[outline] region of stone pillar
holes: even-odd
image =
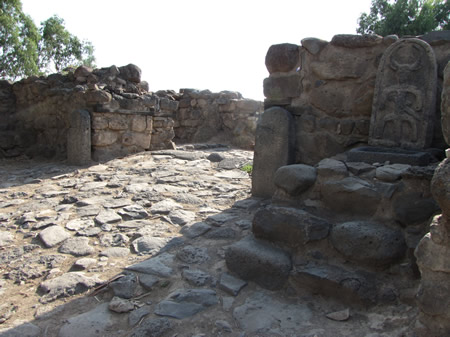
[[[252,195],[256,197],[271,198],[275,190],[274,175],[279,167],[294,163],[295,135],[294,121],[290,112],[280,107],[273,107],[266,110],[262,115],[256,130],[252,180]]]
[[[67,147],[67,155],[68,163],[74,165],[83,165],[89,163],[91,160],[91,120],[89,112],[85,110],[74,110],[70,116],[70,127],[68,132]]]
[[[443,88],[442,92],[441,107],[441,118],[442,130],[444,138],[447,144],[450,145],[450,61],[446,65],[444,72]]]
[[[415,251],[416,260],[421,273],[421,282],[419,290],[416,297],[420,312],[417,324],[417,332],[421,337],[430,336],[441,337],[450,336],[450,225],[450,160],[448,157],[440,164],[436,170],[432,180],[431,187],[433,196],[438,203],[442,210],[442,214],[435,217],[430,227],[430,232],[423,237]]]

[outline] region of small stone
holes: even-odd
[[[171,322],[166,318],[154,318],[148,319],[143,321],[140,325],[133,330],[130,337],[146,337],[151,336],[158,337],[163,336],[163,334],[172,328]]]
[[[237,296],[241,289],[247,285],[247,282],[237,278],[227,273],[223,273],[220,278],[218,287],[223,290],[229,294],[233,296]]]
[[[6,246],[10,244],[14,241],[14,236],[10,233],[6,231],[0,231],[0,247],[2,247]]]
[[[131,272],[124,272],[122,276],[116,280],[110,283],[110,286],[113,291],[115,295],[121,298],[129,299],[133,297],[137,286],[138,282],[137,278],[135,274]]]
[[[196,215],[194,212],[182,210],[174,210],[169,213],[169,218],[172,223],[178,225],[183,226],[194,221],[196,217]]]
[[[66,240],[63,244],[59,249],[59,252],[66,254],[70,254],[76,256],[83,256],[91,254],[95,251],[93,247],[89,245],[89,239],[85,237],[76,237]]]
[[[330,313],[326,315],[326,317],[332,320],[337,321],[344,321],[348,320],[350,316],[349,310],[347,307],[347,309]]]
[[[49,248],[50,248],[62,242],[70,237],[70,234],[64,230],[61,226],[55,226],[47,227],[46,229],[42,230],[39,234],[39,236],[43,243]]]
[[[108,308],[112,311],[119,313],[123,313],[132,311],[134,308],[134,304],[130,301],[116,296],[114,297],[113,297],[108,306]]]
[[[97,260],[92,258],[83,258],[76,260],[73,266],[78,269],[84,270],[97,263]]]
[[[66,230],[67,229],[73,231],[78,231],[82,229],[95,226],[95,224],[93,220],[91,219],[75,219],[70,221],[65,225]]]
[[[111,258],[123,257],[127,256],[130,254],[130,250],[128,248],[118,247],[110,247],[99,253],[100,256],[113,257]]]
[[[231,324],[224,320],[218,320],[215,322],[215,326],[220,330],[227,332],[232,332],[232,328]]]
[[[162,253],[162,254],[133,265],[126,267],[127,270],[137,271],[137,272],[159,276],[164,277],[168,277],[172,275],[173,269],[169,265],[173,264],[174,255],[167,253]]]
[[[182,234],[189,238],[194,238],[202,235],[211,229],[211,226],[203,222],[198,222],[191,225],[187,225],[183,227],[180,231]]]
[[[156,237],[148,235],[140,237],[132,242],[132,245],[136,253],[141,254],[154,254],[158,252],[159,250],[165,246],[168,240],[165,238]]]
[[[212,276],[207,273],[200,270],[194,269],[184,269],[182,273],[182,277],[191,284],[195,286],[203,286],[212,281]]]
[[[209,259],[209,255],[207,253],[207,248],[201,247],[196,247],[189,245],[188,245],[179,250],[177,254],[177,258],[183,262],[190,264],[199,264],[204,262],[208,260]]]
[[[102,225],[106,223],[116,223],[121,221],[122,219],[122,217],[115,212],[111,210],[102,210],[95,218],[95,222],[99,224],[100,225]]]
[[[149,290],[151,290],[155,284],[156,284],[159,282],[159,278],[153,275],[138,273],[138,279],[141,286]]]
[[[169,295],[168,298],[162,301],[156,306],[155,311],[156,314],[162,316],[167,316],[179,319],[190,317],[218,303],[216,292],[210,289],[179,289]]]
[[[150,306],[144,306],[142,307],[132,311],[129,315],[128,318],[129,325],[133,327],[134,326],[144,317],[148,315],[152,312]]]
[[[122,210],[118,211],[118,214],[125,220],[144,219],[148,217],[149,215],[148,213],[142,206],[134,204],[135,205],[130,205],[123,208]]]
[[[84,292],[98,284],[102,281],[96,277],[89,277],[85,276],[83,272],[69,272],[57,277],[50,280],[43,281],[40,285],[40,289],[45,293],[40,300],[42,303],[46,303],[55,300],[60,297],[65,297]]]

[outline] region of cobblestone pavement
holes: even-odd
[[[208,145],[187,145],[175,150],[141,153],[103,163],[80,168],[67,165],[63,162],[46,162],[21,158],[0,161],[0,296],[0,336],[58,336],[62,337],[89,336],[314,336],[320,337],[331,336],[411,336],[416,310],[407,305],[376,307],[368,309],[348,307],[319,295],[293,289],[288,286],[279,291],[268,291],[239,279],[228,272],[224,259],[226,246],[251,234],[252,214],[266,202],[250,197],[251,179],[242,167],[252,162],[252,152]]]

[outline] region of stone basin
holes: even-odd
[[[388,161],[393,164],[406,164],[414,166],[426,166],[433,161],[433,156],[426,152],[402,149],[397,148],[375,147],[368,146],[366,147],[361,147],[350,150],[347,154],[347,160],[350,162],[363,162],[371,164],[378,162],[381,163]]]

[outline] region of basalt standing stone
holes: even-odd
[[[67,148],[67,153],[68,163],[74,165],[83,165],[89,163],[91,160],[91,120],[89,112],[85,110],[75,110],[70,115],[70,127],[68,131]]]
[[[268,198],[272,196],[275,190],[275,185],[273,182],[274,174],[279,167],[291,164],[294,162],[295,131],[293,117],[288,111],[279,107],[273,107],[266,110],[263,114],[257,127],[255,139],[255,146],[252,179],[252,195],[256,197]]]
[[[412,38],[399,40],[387,48],[381,60],[378,70],[375,89],[369,135],[369,144],[375,146],[398,147],[419,150],[430,146],[433,134],[436,97],[437,77],[437,68],[433,50],[430,45],[422,40]]]
[[[446,143],[450,146],[450,62],[448,62],[444,70],[444,77],[442,94],[441,105],[441,118],[442,130]]]

